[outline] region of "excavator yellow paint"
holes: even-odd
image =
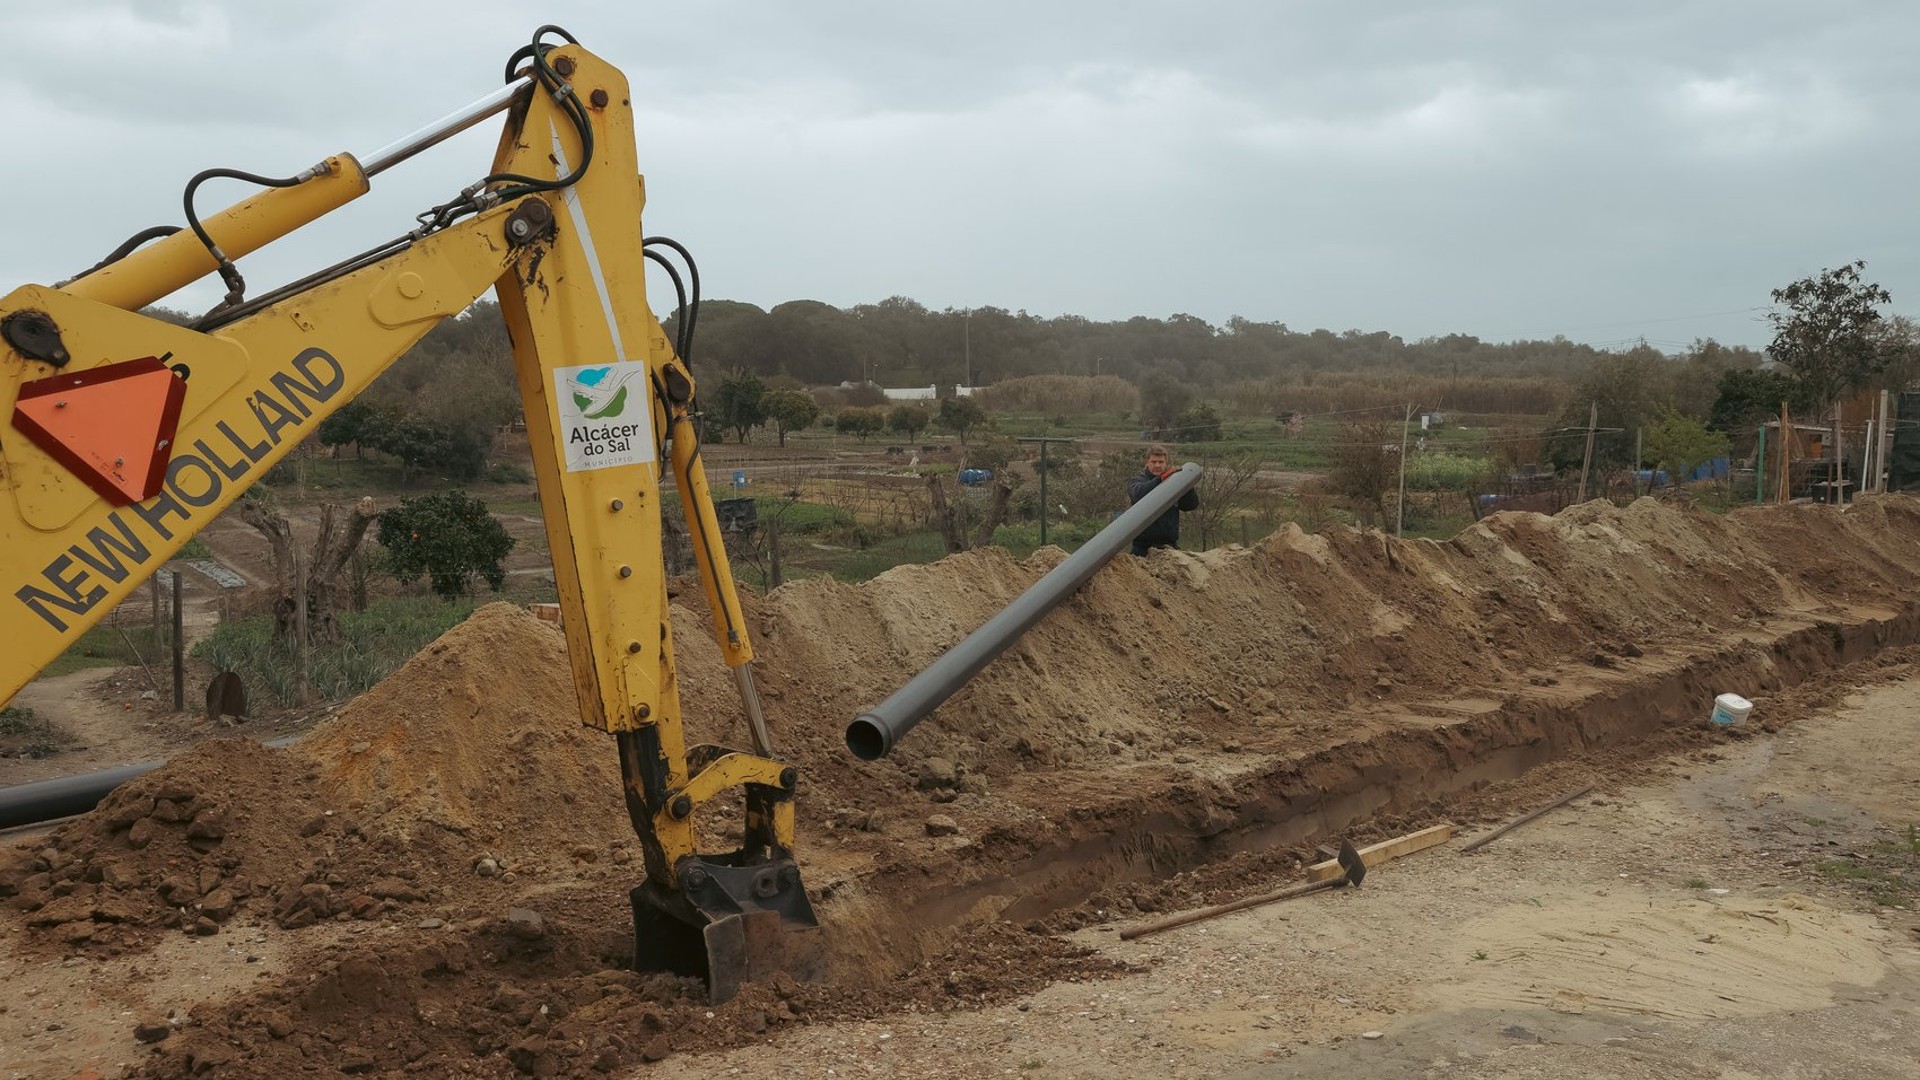
[[[642,207],[627,81],[619,71],[575,44],[542,46],[537,37],[534,89],[512,103],[490,172],[490,191],[512,193],[362,265],[345,266],[188,329],[134,313],[218,266],[191,231],[178,232],[59,288],[25,285],[0,300],[0,413],[13,416],[21,385],[145,357],[163,357],[185,380],[176,437],[167,451],[164,480],[154,496],[117,507],[10,422],[0,435],[0,697],[3,702],[121,601],[291,450],[437,324],[493,287],[510,332],[582,720],[614,735],[632,822],[641,839],[648,880],[633,892],[638,964],[707,977],[717,999],[769,967],[756,955],[771,925],[804,937],[816,924],[792,856],[796,770],[771,756],[746,665],[753,657],[690,420],[693,380],[647,303]],[[661,545],[662,481],[678,486],[724,661],[739,672],[758,753],[687,743],[680,707]],[[351,155],[337,154],[305,182],[265,192],[206,219],[208,233],[234,259],[339,207],[367,190],[367,176]],[[745,792],[745,831],[737,851],[699,851],[692,820],[700,805],[735,788]]]

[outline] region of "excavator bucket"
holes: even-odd
[[[765,981],[782,972],[799,981],[815,981],[823,975],[824,956],[819,925],[791,859],[746,866],[727,866],[708,857],[684,859],[679,878],[688,885],[684,893],[645,884],[630,892],[634,920],[636,969],[700,978],[707,984],[710,1003],[719,1004],[731,999],[745,983]]]

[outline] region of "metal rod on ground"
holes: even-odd
[[[1136,536],[1197,484],[1204,470],[1189,461],[993,617],[883,701],[858,716],[847,729],[846,740],[851,753],[864,760],[875,760],[887,753],[895,743],[1055,607],[1067,599]]]
[[[1561,797],[1503,826],[1484,836],[1464,844],[1459,850],[1463,853],[1471,852],[1530,822],[1548,812],[1591,792],[1594,785],[1588,785]]]
[[[1300,884],[1222,904],[1175,915],[1153,922],[1123,929],[1118,936],[1124,941],[1265,904],[1350,885],[1359,886],[1366,873],[1365,864],[1350,841],[1342,841],[1338,859],[1346,873],[1330,879]]]
[[[184,646],[182,592],[182,574],[176,565],[170,571],[172,590],[172,636],[174,696],[174,712],[184,711]]]

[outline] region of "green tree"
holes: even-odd
[[[1725,371],[1718,381],[1717,393],[1708,417],[1708,426],[1714,430],[1729,434],[1744,434],[1764,420],[1778,417],[1782,404],[1786,403],[1794,415],[1805,415],[1812,411],[1813,405],[1807,398],[1807,388],[1779,369],[1735,369]]]
[[[1846,392],[1863,387],[1888,364],[1889,358],[1879,342],[1880,306],[1890,303],[1890,294],[1881,286],[1863,280],[1864,261],[1856,261],[1772,291],[1772,298],[1782,309],[1768,314],[1775,333],[1767,352],[1774,361],[1789,370],[1806,387],[1822,416]]]
[[[491,443],[491,431],[482,431],[470,426],[457,426],[424,418],[404,415],[393,409],[377,408],[361,420],[359,443],[394,458],[402,465],[402,481],[411,480],[416,472],[424,468],[456,480],[469,480],[482,473]]]
[[[712,400],[712,407],[722,427],[735,431],[739,442],[745,443],[752,429],[766,422],[769,417],[765,401],[767,390],[766,383],[757,375],[739,369],[722,378]]]
[[[870,436],[883,430],[885,426],[885,416],[878,408],[863,408],[856,407],[843,409],[836,418],[836,429],[840,432],[853,435],[863,442]]]
[[[1173,440],[1180,442],[1216,442],[1222,440],[1222,426],[1220,418],[1210,404],[1199,403],[1181,412],[1175,421],[1173,428]]]
[[[1701,422],[1669,408],[1663,410],[1655,422],[1644,430],[1644,459],[1655,467],[1667,471],[1675,483],[1700,466],[1728,454],[1730,442],[1726,433],[1711,430]]]
[[[357,458],[368,441],[368,433],[380,423],[377,406],[364,400],[354,400],[342,406],[323,421],[316,430],[316,437],[321,444],[335,449],[347,445],[355,446]]]
[[[970,397],[954,396],[941,401],[936,421],[941,427],[954,433],[962,445],[966,444],[969,431],[985,423],[987,419],[984,409]]]
[[[1663,354],[1644,343],[1624,353],[1606,354],[1595,360],[1568,400],[1558,419],[1560,427],[1548,441],[1547,454],[1556,471],[1579,471],[1583,460],[1590,405],[1597,405],[1597,427],[1603,429],[1595,436],[1594,469],[1600,473],[1633,465],[1634,431],[1652,422],[1670,402],[1674,363]]]
[[[803,390],[793,389],[769,390],[763,397],[762,404],[770,421],[775,425],[778,444],[784,448],[786,434],[790,431],[800,431],[811,425],[818,418],[820,411],[818,404],[812,396]]]
[[[933,417],[925,407],[915,404],[903,404],[893,408],[888,415],[888,428],[903,435],[910,441],[917,439],[920,432],[927,428]]]
[[[1142,416],[1156,438],[1161,438],[1177,424],[1178,417],[1193,403],[1194,391],[1190,384],[1171,372],[1163,369],[1155,369],[1139,382]]]
[[[406,500],[380,514],[377,519],[377,540],[384,550],[383,568],[399,582],[413,582],[425,574],[433,591],[449,601],[468,591],[473,578],[479,576],[496,592],[504,585],[505,571],[501,564],[515,543],[498,520],[488,513],[484,502],[456,489]]]

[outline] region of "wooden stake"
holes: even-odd
[[[1544,814],[1592,791],[1594,785],[1589,785],[1561,797],[1493,831],[1462,846],[1461,853],[1469,853],[1536,819]]]
[[[1590,405],[1590,415],[1586,438],[1578,497],[1577,502],[1586,502],[1588,479],[1594,452],[1597,421],[1597,400]]]
[[[1454,827],[1451,823],[1443,823],[1392,839],[1357,849],[1370,870],[1382,863],[1445,843],[1452,838]],[[1323,881],[1342,876],[1344,872],[1336,860],[1326,860],[1309,866],[1306,872],[1309,882]]]

